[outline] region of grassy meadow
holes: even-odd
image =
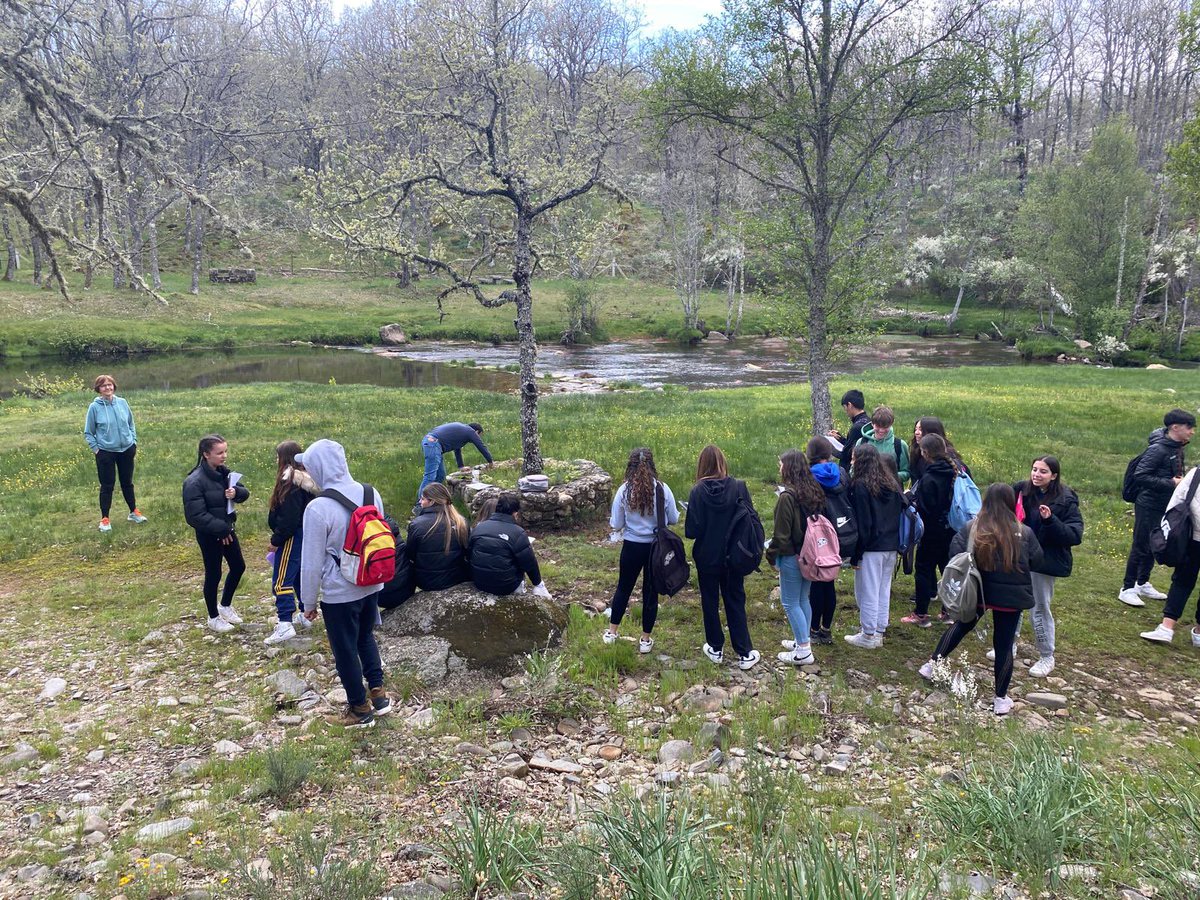
[[[1169,649],[1137,639],[1162,613],[1155,602],[1134,610],[1116,602],[1132,520],[1118,493],[1123,468],[1169,407],[1200,408],[1200,374],[1065,368],[883,370],[834,385],[894,406],[904,437],[918,415],[939,415],[980,484],[1026,478],[1033,454],[1054,452],[1081,500],[1086,530],[1071,579],[1060,580],[1055,599],[1059,687],[1015,672],[1014,696],[1040,688],[1070,693],[1067,715],[1034,718],[1031,706],[1002,722],[968,702],[931,703],[916,673],[938,633],[900,626],[912,580],[899,575],[893,588],[893,625],[880,653],[817,646],[820,675],[803,677],[773,660],[787,626],[766,570],[747,581],[751,630],[765,661],[750,675],[704,662],[698,596],[691,587],[662,605],[654,654],[641,657],[627,640],[606,648],[592,612],[612,593],[618,557],[602,521],[539,537],[537,550],[550,591],[573,606],[563,648],[527,659],[524,693],[439,696],[397,670],[388,682],[410,707],[436,710],[432,732],[416,734],[394,718],[362,737],[281,722],[265,677],[280,668],[319,669],[325,641],[319,627],[311,651],[268,656],[258,631],[218,639],[201,628],[200,559],[180,509],[180,486],[201,435],[216,430],[230,441],[229,464],[252,488],[237,525],[249,567],[237,604],[247,621],[266,623],[273,613],[266,562],[266,504],[278,440],[332,438],[345,444],[354,476],[377,486],[390,510],[405,512],[422,475],[419,439],[431,423],[478,420],[497,460],[519,453],[517,405],[512,397],[446,388],[417,391],[329,385],[256,385],[127,395],[138,421],[138,501],[150,522],[127,525],[118,488],[111,535],[97,533],[95,467],[80,434],[89,394],[4,401],[0,418],[0,757],[21,740],[39,751],[35,767],[0,770],[0,795],[13,809],[0,828],[0,869],[51,866],[47,880],[0,883],[0,896],[74,896],[63,872],[83,873],[92,897],[167,897],[198,888],[227,897],[378,897],[387,885],[426,877],[455,897],[498,897],[521,889],[539,897],[722,898],[967,896],[972,868],[1025,897],[1116,897],[1125,887],[1158,897],[1193,896],[1200,832],[1198,659],[1183,630]],[[777,455],[811,435],[807,386],[546,397],[541,404],[542,453],[558,459],[591,458],[619,476],[630,448],[648,445],[677,497],[687,497],[698,452],[709,441],[721,445],[769,524]],[[731,700],[718,714],[745,763],[733,790],[706,784],[639,801],[624,790],[604,798],[580,788],[510,794],[455,748],[465,741],[487,746],[525,728],[553,749],[559,720],[567,716],[622,739],[629,792],[637,784],[636,764],[669,739],[696,739],[707,718],[679,698],[699,684],[726,688]],[[133,798],[107,844],[92,847],[53,816],[81,789],[115,808]],[[164,845],[176,859],[156,867],[134,833],[142,824],[187,813],[196,824]],[[816,742],[852,744],[859,760],[849,777],[804,768],[811,758],[786,756]],[[211,755],[190,783],[172,779],[171,767],[229,737],[255,748],[231,759]],[[980,698],[991,698],[984,643],[967,640],[965,666],[978,675]],[[849,577],[842,575],[835,636],[857,625]],[[33,701],[49,675],[66,676],[72,688],[52,704]],[[194,327],[199,305],[147,314],[180,317],[181,334]],[[270,860],[272,881],[246,873],[255,857]],[[209,295],[219,317],[251,315]],[[285,307],[262,302],[260,327]],[[18,829],[16,817],[34,812],[43,824]],[[5,284],[0,301],[11,306],[18,292]],[[1157,568],[1153,580],[1164,590],[1170,573]]]

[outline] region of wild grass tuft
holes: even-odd
[[[233,866],[229,896],[257,900],[294,900],[299,897],[308,900],[377,900],[385,886],[384,873],[369,860],[346,858],[338,848],[339,840],[336,834],[322,840],[308,833],[300,833],[293,838],[289,845],[268,849],[264,855],[271,865],[268,871],[243,859]]]
[[[440,853],[464,894],[470,898],[501,891],[508,892],[530,883],[541,868],[543,831],[541,825],[521,823],[511,814],[502,818],[493,810],[483,808],[473,801],[464,811],[465,821],[452,827],[449,833],[440,843]]]
[[[264,764],[264,775],[261,783],[264,791],[284,804],[289,803],[307,781],[314,768],[313,761],[294,747],[291,743],[285,743],[281,746],[266,753]]]

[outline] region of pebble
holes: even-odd
[[[51,700],[64,693],[67,687],[67,682],[62,677],[52,677],[46,681],[42,690],[38,698],[40,700]]]
[[[336,687],[325,694],[326,701],[336,706],[340,706],[344,705],[348,702],[345,689],[341,687]]]
[[[40,827],[42,820],[41,814],[36,812],[23,815],[18,819],[18,827],[24,829],[32,830]]]
[[[512,742],[517,743],[526,743],[531,742],[534,738],[533,734],[527,729],[523,727],[518,727],[511,732],[509,736]]]
[[[568,760],[558,759],[552,759],[535,756],[529,760],[528,765],[532,768],[564,774],[577,774],[584,771],[583,767]]]
[[[434,723],[436,717],[433,708],[427,708],[413,713],[406,721],[409,726],[420,729],[431,727]]]
[[[1095,867],[1087,865],[1075,864],[1063,864],[1058,867],[1058,877],[1063,880],[1076,879],[1082,880],[1086,882],[1093,882],[1099,879],[1099,872]]]
[[[50,875],[50,869],[48,866],[39,864],[30,864],[16,869],[16,877],[18,882],[40,881]]]
[[[303,717],[298,715],[281,715],[276,718],[276,721],[280,724],[286,726],[291,726],[300,725],[303,721]]]
[[[202,698],[196,695],[186,695],[178,698],[180,705],[187,706],[198,706],[202,704]]]
[[[150,841],[163,840],[178,834],[185,833],[193,827],[194,821],[188,817],[177,818],[148,824],[139,829],[135,838],[140,841]]]
[[[681,740],[671,740],[666,742],[660,747],[658,755],[659,762],[666,764],[677,762],[689,762],[693,755],[693,746],[689,741]]]
[[[1137,695],[1144,699],[1170,705],[1174,703],[1175,699],[1172,693],[1156,688],[1144,688],[1137,691]]]
[[[442,897],[443,892],[429,883],[420,881],[410,881],[390,887],[385,892],[383,896],[395,900],[437,900]]]
[[[183,779],[192,777],[200,770],[204,763],[200,760],[196,759],[185,759],[173,767],[171,771],[171,777],[176,778]]]
[[[178,699],[172,696],[165,696],[158,698],[156,705],[159,707],[177,707],[180,705]]]
[[[465,741],[457,744],[455,748],[456,753],[462,755],[469,755],[481,757],[485,757],[489,756],[489,751],[481,746]]]
[[[243,747],[236,743],[227,739],[223,739],[215,743],[212,750],[215,755],[222,755],[233,756],[245,752]]]
[[[498,769],[504,777],[523,778],[528,776],[530,769],[529,765],[519,754],[513,753],[505,757],[498,765]]]
[[[167,638],[166,634],[162,631],[157,629],[149,632],[141,639],[140,643],[144,645],[152,645],[164,642]]]
[[[679,700],[681,705],[706,713],[715,713],[727,704],[730,696],[728,692],[722,688],[713,686],[696,685],[688,689]]]
[[[16,744],[13,752],[0,759],[0,765],[9,766],[21,765],[36,761],[40,758],[39,752],[30,744],[24,742],[20,742]]]
[[[601,746],[596,753],[604,760],[611,762],[620,759],[623,752],[622,748],[614,745],[609,744]]]
[[[266,682],[268,687],[290,699],[299,699],[310,689],[307,681],[289,670],[280,670],[267,677]],[[341,702],[345,702],[344,698]]]
[[[1052,710],[1064,709],[1067,705],[1067,699],[1064,695],[1050,692],[1033,692],[1025,695],[1025,700],[1030,703]]]
[[[829,761],[823,767],[824,774],[837,776],[847,774],[850,767],[849,761],[841,758],[837,758]]]
[[[731,740],[731,732],[727,725],[717,722],[705,722],[701,727],[697,736],[697,742],[702,747],[715,747],[723,750],[727,749]]]
[[[89,752],[86,756],[87,763],[98,763],[103,761],[105,757],[105,750],[101,749],[97,749]]]
[[[557,723],[556,730],[558,734],[568,737],[572,737],[579,733],[580,729],[580,723],[574,719],[564,718]]]
[[[92,832],[103,832],[107,834],[108,828],[107,822],[102,818],[95,814],[89,814],[83,821],[82,829],[85,835]]]

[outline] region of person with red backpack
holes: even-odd
[[[305,616],[311,623],[322,613],[339,678],[346,692],[347,708],[343,713],[326,718],[330,724],[348,728],[372,727],[376,717],[392,712],[392,703],[384,687],[384,670],[373,630],[379,619],[378,594],[395,573],[395,541],[385,521],[382,501],[371,487],[351,479],[342,445],[322,438],[294,458],[323,490],[305,508],[302,524],[303,536],[299,592]],[[390,542],[391,566],[385,563]],[[371,545],[379,545],[380,558]]]
[[[778,569],[780,585],[780,599],[791,628],[793,640],[783,642],[786,651],[778,654],[779,661],[794,665],[813,665],[816,661],[811,649],[810,634],[812,615],[809,596],[812,583],[805,577],[800,568],[799,558],[809,527],[810,517],[823,514],[825,506],[825,493],[813,476],[806,458],[800,451],[793,449],[784,453],[779,459],[780,489],[774,512],[774,531],[767,552],[768,561]]]

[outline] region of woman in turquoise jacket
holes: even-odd
[[[137,507],[133,477],[137,443],[137,435],[133,417],[128,404],[124,399],[115,395],[115,380],[111,375],[103,374],[95,378],[94,389],[98,396],[89,406],[85,420],[84,437],[95,458],[99,483],[99,503],[102,517],[98,528],[102,533],[111,531],[109,515],[116,477],[119,476],[122,493],[129,510],[128,521],[139,524],[147,520]]]

